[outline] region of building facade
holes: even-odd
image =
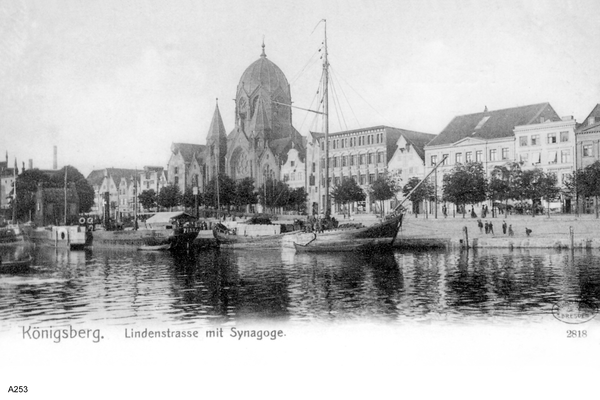
[[[168,184],[173,184],[179,187],[181,193],[183,194],[187,188],[193,187],[196,182],[202,182],[201,177],[203,174],[205,162],[204,155],[206,146],[202,145],[185,143],[173,143],[171,146],[171,155],[167,165],[167,174]]]
[[[437,178],[438,196],[442,195],[443,179],[444,175],[450,172],[456,165],[472,162],[482,163],[485,173],[489,177],[495,166],[501,166],[511,162],[517,161],[515,149],[515,126],[529,126],[553,122],[561,122],[562,120],[548,102],[537,104],[492,111],[485,110],[479,113],[457,116],[429,143],[425,147],[426,173],[428,173],[445,158],[445,163],[440,165],[437,171]]]
[[[424,143],[430,140],[434,136],[385,126],[376,126],[368,128],[338,132],[329,134],[329,168],[330,190],[347,178],[354,179],[367,195],[366,201],[350,205],[350,213],[361,213],[380,212],[378,203],[373,200],[369,193],[370,185],[382,175],[386,175],[389,170],[388,164],[393,158],[398,148],[399,139],[403,136],[419,142],[421,150]],[[312,133],[312,143],[308,145],[312,153],[309,158],[307,164],[308,189],[310,209],[314,212],[324,212],[326,202],[325,179],[325,139],[323,134]],[[345,212],[343,205],[337,204],[331,199],[331,210],[338,213]],[[404,165],[404,161],[398,156],[393,164],[395,173],[400,169],[399,165]],[[424,163],[420,156],[419,160],[413,168],[417,168]]]
[[[14,186],[15,178],[19,173],[16,162],[14,167],[9,167],[8,156],[7,152],[5,161],[0,162],[0,213],[1,218],[8,220],[12,219],[11,204]]]
[[[125,186],[123,182],[131,182],[139,176],[139,170],[131,169],[109,168],[92,171],[87,178],[88,183],[94,188],[94,204],[89,214],[95,215],[104,219],[109,218],[115,221],[122,221],[123,212],[127,212],[124,203],[125,199],[131,199],[129,189],[125,190]]]

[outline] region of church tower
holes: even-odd
[[[219,109],[217,100],[217,102],[207,137],[206,158],[206,162],[204,174],[205,183],[207,183],[220,173],[226,173],[225,166],[225,160],[227,152],[227,137],[225,129]]]

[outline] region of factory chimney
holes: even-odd
[[[53,161],[53,169],[56,170],[57,168],[57,147],[55,144],[54,148]]]

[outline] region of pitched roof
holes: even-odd
[[[115,184],[119,185],[122,178],[128,178],[137,177],[141,171],[133,169],[111,168],[107,168],[99,170],[94,170],[90,173],[86,179],[90,185],[95,186],[101,185],[103,180],[105,176],[111,176]]]
[[[486,140],[514,136],[513,130],[515,126],[538,123],[541,116],[546,120],[557,121],[561,120],[549,103],[536,104],[505,109],[492,111],[486,111],[478,113],[459,116],[454,117],[450,123],[427,146],[443,145],[455,143],[467,137],[471,137]]]
[[[289,151],[292,147],[298,149],[300,160],[305,163],[305,150],[304,141],[302,135],[296,132],[296,133],[289,137],[282,138],[273,140],[268,142],[269,147],[274,155],[278,155],[282,163],[286,162]]]
[[[577,131],[578,134],[581,133],[583,134],[600,132],[600,104],[597,104],[590,113],[581,124],[578,124]],[[595,121],[590,124],[590,117],[594,117]]]
[[[191,163],[195,154],[196,154],[198,159],[200,158],[206,147],[205,145],[192,144],[186,143],[172,143],[171,147],[171,151],[175,154],[178,152],[180,152],[186,163]]]
[[[226,135],[226,131],[220,114],[219,108],[217,104],[215,109],[207,137],[207,141],[214,137],[218,138]]]
[[[341,134],[354,133],[365,131],[382,130],[382,129],[386,131],[386,139],[387,161],[388,163],[397,149],[397,142],[400,136],[404,136],[407,141],[413,146],[419,156],[424,159],[424,146],[437,136],[432,134],[391,127],[383,125],[378,126],[370,127],[346,131],[335,132],[329,135],[332,136]],[[324,138],[324,134],[319,132],[310,132],[314,139],[320,139]]]
[[[424,160],[425,155],[424,148],[430,141],[436,137],[437,135],[396,128],[388,127],[384,127],[386,131],[387,162],[389,162],[395,153],[397,146],[397,142],[401,135],[403,136],[407,142],[411,144],[414,150],[416,151],[420,158]]]

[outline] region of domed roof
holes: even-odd
[[[249,66],[242,75],[238,85],[237,94],[239,96],[242,89],[250,96],[259,86],[271,95],[275,94],[277,89],[281,89],[282,93],[287,97],[286,101],[291,99],[288,81],[281,69],[267,58],[264,49],[264,43],[262,44],[263,51],[260,58]]]

